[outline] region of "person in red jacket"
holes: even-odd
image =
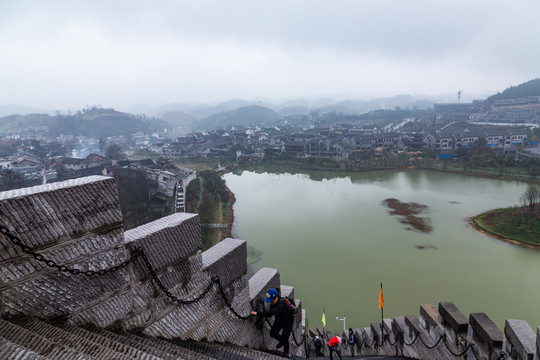
[[[342,338],[338,336],[334,336],[334,337],[330,339],[328,343],[330,360],[333,360],[333,352],[335,352],[339,355],[340,359],[340,360],[344,360],[341,354],[342,346],[342,342],[343,342]]]
[[[267,291],[265,302],[270,304],[270,310],[262,312],[252,311],[249,313],[252,315],[267,317],[274,316],[275,318],[270,330],[270,336],[280,342],[276,345],[277,349],[283,346],[284,354],[283,352],[284,357],[290,357],[289,350],[289,337],[292,331],[294,320],[294,315],[287,306],[284,299],[279,296],[279,293],[276,289],[272,288]]]

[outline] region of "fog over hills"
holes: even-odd
[[[94,131],[100,136],[123,133],[121,129],[126,126],[134,131],[144,131],[164,126],[211,130],[217,128],[225,128],[232,125],[254,125],[273,122],[281,117],[314,113],[322,114],[361,115],[380,110],[432,110],[435,103],[448,102],[453,103],[457,102],[457,94],[444,97],[437,97],[402,95],[368,100],[356,99],[336,100],[328,98],[307,99],[301,98],[276,101],[264,100],[249,100],[237,99],[215,104],[172,103],[160,106],[141,105],[132,107],[130,111],[121,112],[117,109],[107,109],[100,106],[90,106],[82,110],[42,110],[28,106],[12,105],[0,106],[0,124],[13,130],[18,124],[17,116],[23,116],[25,121],[36,122],[34,121],[46,122],[51,132],[69,131],[74,133]],[[511,86],[502,91],[485,98],[476,98],[492,105],[495,100],[518,98],[530,96],[540,96],[540,79],[536,78],[516,86]],[[463,103],[472,101],[470,97],[462,96],[461,100]],[[93,124],[89,119],[98,120],[98,124]]]
[[[280,100],[247,100],[237,99],[215,104],[172,103],[154,107],[149,105],[129,107],[126,111],[133,113],[144,113],[151,116],[166,118],[167,114],[180,112],[198,119],[207,118],[224,111],[229,111],[248,106],[260,106],[273,110],[282,116],[298,114],[307,114],[313,111],[318,111],[322,113],[331,112],[346,114],[362,114],[376,109],[410,108],[427,109],[432,108],[435,102],[457,102],[457,95],[446,95],[437,97],[404,95],[398,95],[392,97],[369,99],[352,99],[339,100],[328,98],[307,99],[303,98]],[[466,101],[467,97],[463,95],[462,99]]]
[[[336,112],[346,114],[360,114],[379,109],[391,109],[395,107],[412,108],[417,107],[423,109],[432,107],[436,101],[436,97],[416,97],[409,95],[398,95],[398,96],[368,100],[358,99],[337,100],[328,98],[319,98],[311,100],[302,98],[281,100],[253,100],[235,99],[219,103],[172,103],[156,106],[145,104],[136,105],[125,108],[117,108],[117,110],[134,114],[144,114],[157,117],[164,118],[170,113],[184,113],[194,118],[201,119],[223,112],[237,109],[248,106],[261,106],[272,110],[281,115],[306,114],[315,110],[322,112]],[[24,115],[33,113],[50,114],[60,113],[65,114],[74,113],[81,109],[40,109],[29,106],[9,104],[11,105],[0,105],[0,117],[15,114]],[[90,106],[107,107],[107,104],[90,104]],[[450,99],[449,95],[437,99]]]

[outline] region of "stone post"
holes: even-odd
[[[505,321],[504,336],[504,350],[507,355],[507,360],[538,360],[538,357],[536,353],[537,340],[533,331],[526,321],[508,319]]]
[[[446,336],[446,343],[449,348],[449,350],[455,353],[459,353],[466,349],[467,345],[467,340],[466,340],[468,328],[468,320],[460,310],[451,302],[441,302],[439,305],[439,322],[443,328]]]
[[[502,350],[503,334],[485,313],[472,313],[469,317],[469,323],[470,325],[468,329],[467,339],[469,343],[474,345],[473,350],[475,353],[478,360],[495,360],[499,358]]]

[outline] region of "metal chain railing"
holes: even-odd
[[[307,341],[307,334],[304,333],[303,335],[305,340],[304,343],[304,350],[307,358],[309,358],[311,345],[309,341]]]
[[[420,333],[416,333],[415,339],[408,343],[406,342],[403,333],[398,333],[394,342],[393,343],[389,340],[389,336],[386,334],[384,335],[381,344],[377,343],[375,337],[371,343],[372,344],[367,345],[367,340],[363,339],[359,342],[359,346],[360,350],[363,347],[371,348],[375,346],[379,347],[384,345],[387,340],[390,346],[396,345],[401,338],[404,345],[408,346],[412,346],[419,339],[423,346],[429,349],[433,349],[439,345],[442,341],[449,352],[454,356],[459,357],[464,355],[470,350],[475,358],[478,360],[479,357],[474,350],[474,345],[469,343],[465,348],[465,349],[460,352],[455,351],[451,349],[447,341],[446,334],[442,334],[439,338],[434,345],[429,345],[425,342]],[[502,352],[497,359],[506,359],[506,354]]]
[[[0,224],[0,233],[13,244],[19,247],[25,253],[32,256],[35,260],[45,263],[47,266],[55,268],[62,272],[68,272],[75,275],[84,275],[88,276],[103,275],[115,272],[126,267],[140,257],[145,265],[153,280],[163,293],[173,302],[184,305],[196,303],[205,297],[215,284],[225,304],[231,313],[238,318],[243,320],[247,320],[251,318],[250,314],[243,316],[236,311],[229,300],[221,283],[219,276],[213,276],[205,289],[195,298],[188,300],[181,299],[173,295],[167,288],[159,278],[142,247],[138,247],[131,253],[131,258],[118,265],[113,266],[107,269],[96,270],[88,270],[84,271],[76,268],[71,268],[57,263],[53,260],[45,258],[43,255],[38,253],[28,246],[23,243],[20,238],[12,234],[6,226]],[[294,343],[299,347],[303,344],[307,344],[306,337],[306,333],[302,334],[302,341],[298,342],[293,330],[292,334]],[[260,309],[264,301],[261,297],[256,302],[256,308]]]
[[[64,265],[58,265],[55,261],[45,258],[43,255],[36,252],[31,248],[23,243],[19,238],[11,233],[8,228],[0,224],[0,233],[6,237],[11,243],[20,247],[23,252],[35,258],[35,260],[45,263],[47,266],[55,268],[62,272],[68,272],[75,275],[81,274],[86,276],[103,275],[117,271],[127,266],[143,254],[137,251],[133,253],[131,258],[120,264],[107,269],[96,270],[88,270],[84,271],[76,268],[70,268]]]
[[[217,276],[212,277],[210,282],[204,291],[195,298],[188,300],[181,299],[173,295],[166,287],[158,277],[145,252],[141,247],[136,248],[129,259],[118,265],[113,266],[107,269],[96,270],[88,270],[84,271],[76,268],[71,268],[64,265],[61,265],[50,259],[45,258],[43,255],[38,253],[28,246],[23,243],[20,238],[12,234],[6,226],[0,224],[0,233],[13,244],[21,248],[23,252],[34,257],[35,260],[45,263],[47,266],[55,268],[62,272],[68,272],[75,275],[85,275],[87,276],[102,275],[115,272],[126,267],[140,257],[141,257],[152,278],[156,284],[169,299],[174,302],[185,305],[197,302],[204,298],[212,288],[215,283],[218,287],[219,292],[229,310],[237,317],[243,320],[249,319],[251,315],[242,316],[235,310],[226,295],[219,277]],[[264,300],[261,298],[256,301],[258,307]]]
[[[433,349],[438,346],[441,341],[442,341],[443,337],[442,334],[439,338],[436,343],[432,346],[427,345],[422,336],[420,334],[418,337],[423,345],[428,349]]]
[[[411,343],[407,343],[404,338],[403,334],[399,333],[403,336],[403,341],[404,345],[409,346],[413,345],[417,340],[420,335],[419,331],[417,334],[416,332],[416,335],[414,339]]]
[[[303,335],[302,333],[302,341],[300,342],[298,342],[295,335],[294,331],[293,329],[292,334],[293,340],[296,346],[300,347],[300,346],[306,342],[306,338],[308,336],[304,333]]]

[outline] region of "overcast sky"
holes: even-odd
[[[234,99],[268,99],[330,97],[355,97],[367,99],[400,94],[423,95],[456,94],[461,88],[464,96],[486,96],[538,77],[540,70],[540,0],[282,0],[261,1],[253,0],[198,0],[54,1],[0,0],[0,105],[17,104],[50,109],[82,108],[89,104],[122,109],[137,104],[158,105],[173,102],[213,102]]]

